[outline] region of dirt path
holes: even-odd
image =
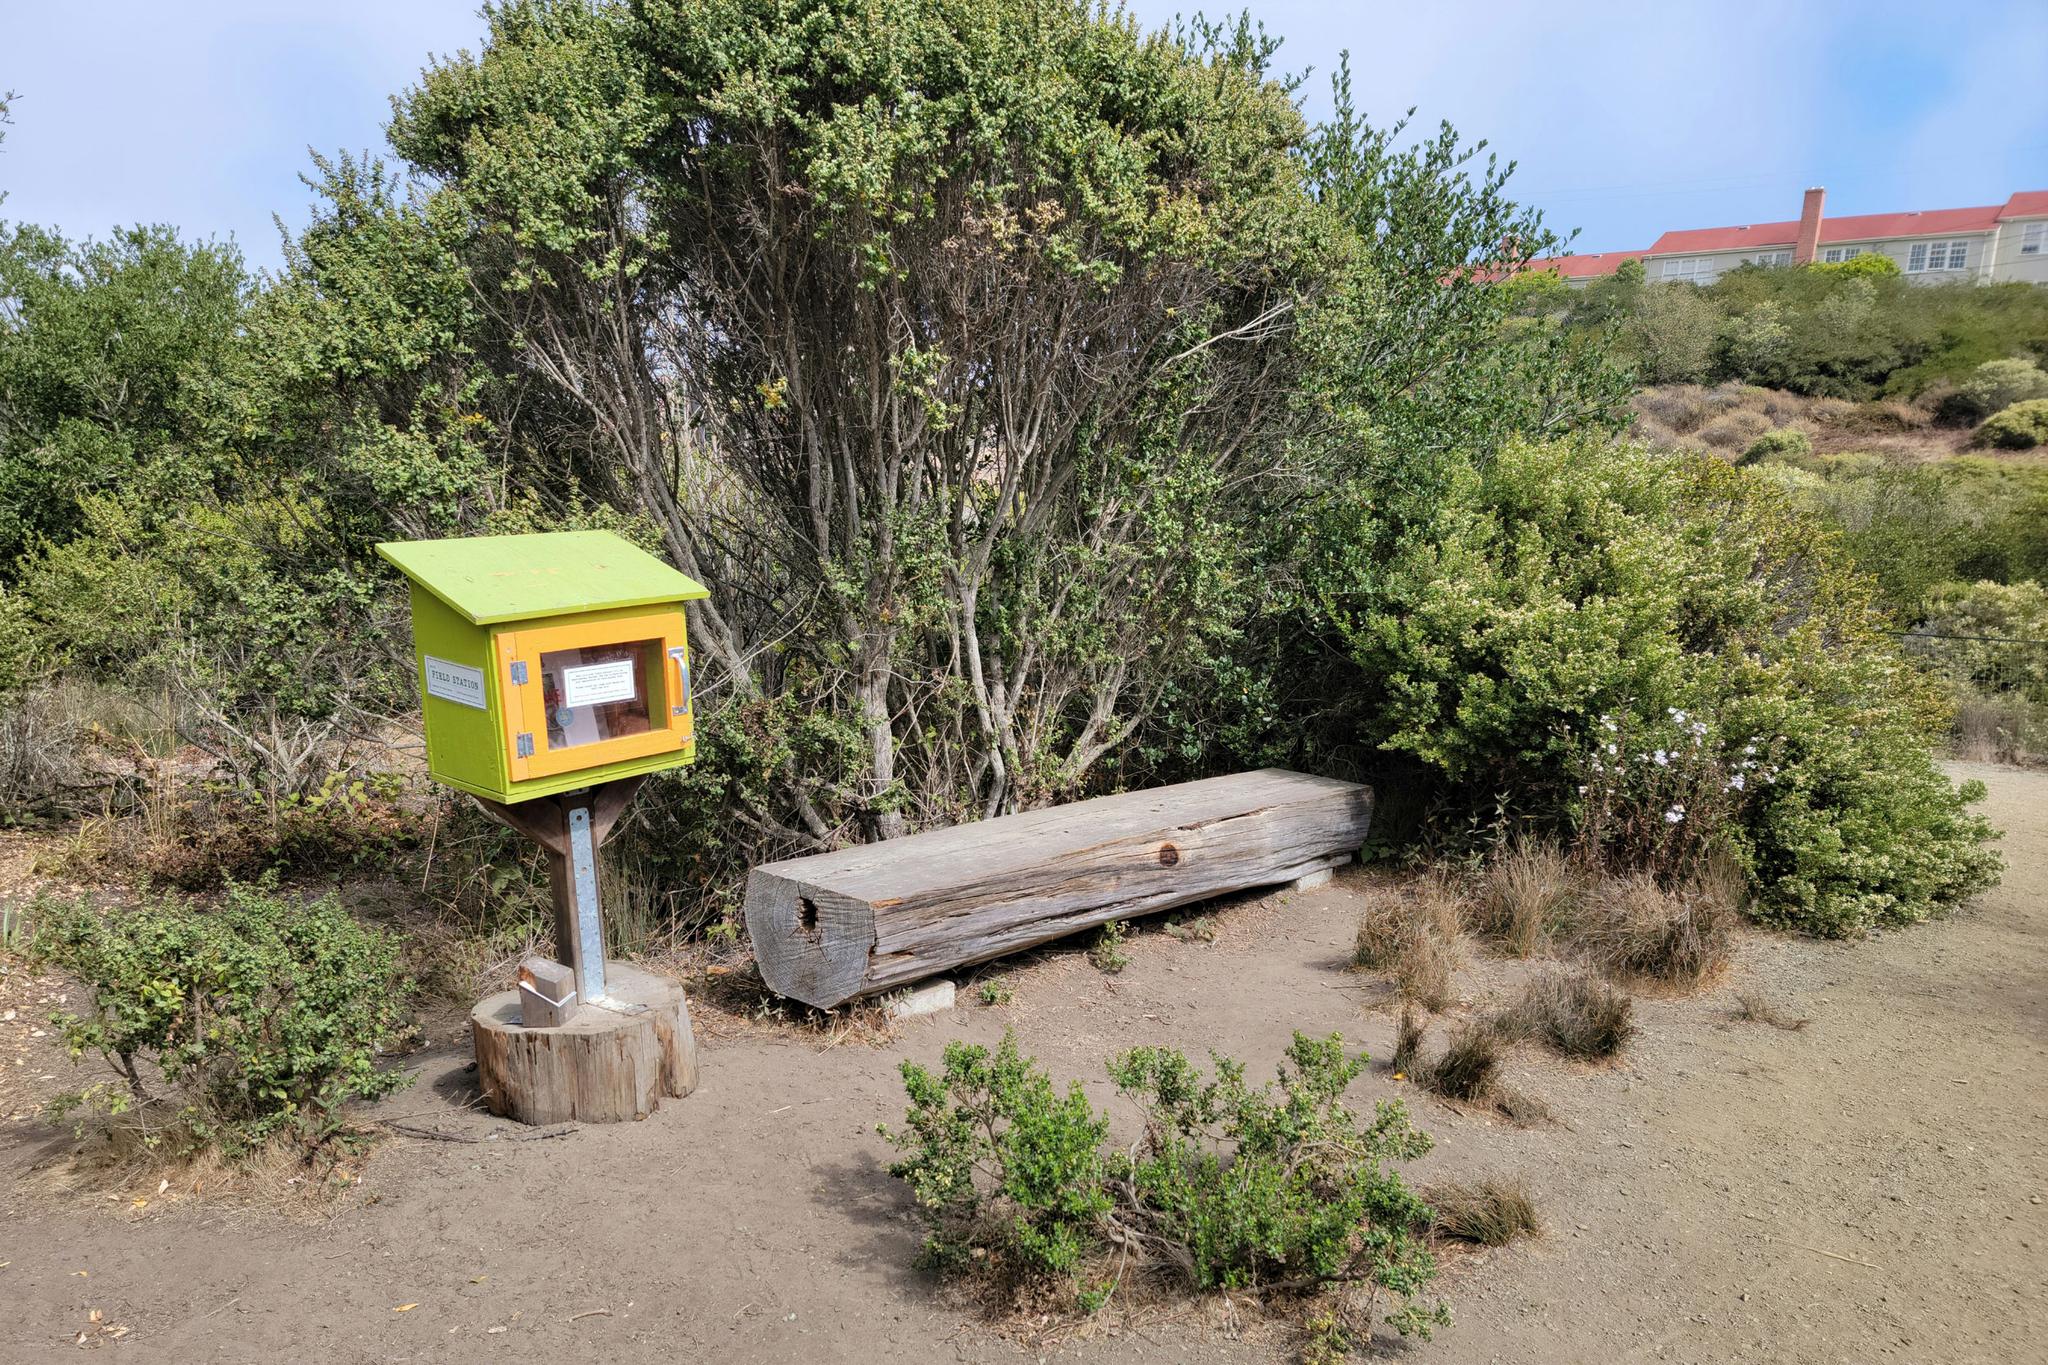
[[[1355,882],[1248,902],[1221,912],[1213,945],[1138,934],[1132,968],[1112,979],[1065,952],[1009,974],[1016,1001],[915,1022],[882,1047],[769,1036],[708,1042],[703,1090],[644,1121],[548,1141],[396,1142],[371,1163],[365,1184],[331,1217],[295,1218],[169,1193],[136,1211],[129,1189],[56,1197],[12,1177],[64,1146],[64,1135],[30,1119],[0,1125],[0,1362],[48,1362],[86,1340],[138,1361],[465,1361],[501,1358],[633,1361],[1286,1360],[1292,1344],[1275,1331],[1240,1338],[1215,1311],[1110,1325],[1054,1344],[998,1337],[909,1268],[917,1236],[873,1125],[901,1118],[900,1057],[931,1061],[955,1035],[993,1042],[1009,1024],[1058,1077],[1081,1076],[1098,1103],[1111,1103],[1101,1059],[1139,1041],[1230,1051],[1268,1070],[1292,1030],[1337,1031],[1384,1056],[1393,1029],[1370,984],[1340,971],[1355,922]],[[1434,1345],[1396,1352],[1420,1361],[1975,1361],[2039,1359],[2048,1334],[2048,1156],[2048,774],[1972,768],[1992,784],[1991,816],[2009,832],[2007,883],[1954,921],[1854,946],[1751,937],[1729,986],[1705,998],[1643,1005],[1643,1033],[1623,1068],[1591,1069],[1520,1059],[1517,1080],[1551,1102],[1560,1124],[1520,1131],[1410,1096],[1439,1145],[1418,1172],[1522,1174],[1541,1198],[1550,1226],[1541,1240],[1461,1261],[1444,1286],[1458,1320]],[[482,1137],[495,1125],[458,1108],[469,1092],[463,1047],[451,1040],[424,1053],[421,1084],[385,1103],[383,1112]],[[1795,1033],[1730,1018],[1734,990],[1754,989],[1813,1024]],[[26,1013],[0,1026],[0,1065],[23,1076],[47,1056],[25,1041]],[[1520,967],[1480,960],[1460,981],[1474,1001],[1512,981]],[[1406,1089],[1377,1067],[1358,1084],[1360,1100]]]

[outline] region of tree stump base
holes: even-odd
[[[531,1124],[620,1122],[645,1117],[663,1098],[688,1096],[698,1083],[695,1046],[682,985],[614,961],[605,966],[611,1007],[581,1003],[571,1019],[560,1027],[524,1028],[518,991],[504,991],[479,1002],[472,1014],[472,1033],[482,1094],[491,1113]]]

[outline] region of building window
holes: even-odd
[[[2021,254],[2040,254],[2048,245],[2048,221],[2027,223],[2023,231],[2020,248]]]
[[[1683,280],[1702,282],[1711,280],[1715,273],[1713,259],[1706,257],[1669,259],[1663,263],[1661,278],[1665,280]]]
[[[1823,260],[1827,263],[1840,263],[1860,256],[1865,250],[1860,247],[1832,247],[1826,249],[1823,255]]]
[[[1963,240],[1914,243],[1910,250],[1907,268],[1909,273],[1944,270],[1960,270],[1966,268],[1968,242]]]
[[[1790,263],[1791,255],[1789,251],[1762,252],[1744,258],[1744,263],[1767,267],[1783,266]]]

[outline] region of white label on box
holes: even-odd
[[[595,664],[568,668],[562,671],[562,704],[571,708],[629,700],[637,696],[634,675],[634,661],[629,658]]]
[[[485,691],[485,677],[482,670],[457,664],[428,654],[423,660],[426,692],[430,695],[479,709],[488,709]]]

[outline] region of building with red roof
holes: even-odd
[[[1565,256],[1532,262],[1530,268],[1554,271],[1575,287],[1613,273],[1623,259],[1641,259],[1648,279],[1708,284],[1741,265],[1783,265],[1842,262],[1870,252],[1892,258],[1906,275],[1921,282],[2024,282],[2048,285],[2048,190],[2018,192],[2002,204],[1978,207],[1826,217],[1824,189],[1807,190],[1800,218],[1784,221],[1664,232],[1647,250]]]

